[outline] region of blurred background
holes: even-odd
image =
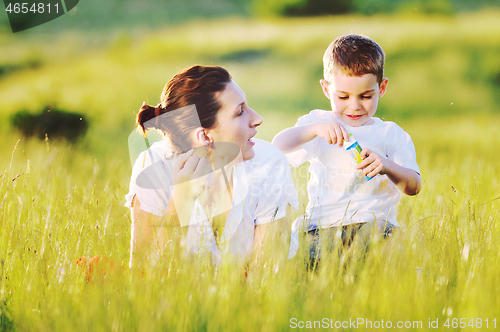
[[[412,135],[431,135],[430,128],[440,129],[440,124],[457,120],[491,122],[500,111],[500,2],[492,0],[286,0],[135,0],[91,1],[81,0],[73,10],[53,21],[22,32],[12,33],[5,10],[0,15],[0,136],[3,143],[0,147],[2,169],[9,163],[13,148],[19,138],[23,151],[34,151],[60,145],[66,147],[91,164],[97,160],[104,174],[113,160],[129,163],[127,138],[134,129],[134,118],[143,101],[155,105],[166,82],[179,70],[194,64],[225,66],[246,93],[249,104],[265,119],[257,137],[269,140],[279,131],[294,124],[297,118],[315,108],[329,109],[329,102],[321,92],[319,81],[322,77],[322,55],[331,41],[342,34],[355,33],[367,35],[377,41],[386,51],[386,75],[389,79],[388,92],[380,102],[376,116],[399,123]],[[43,127],[39,138],[28,138],[34,127],[21,128],[28,120],[18,114],[39,115],[48,110],[74,113],[86,125],[80,126],[81,138],[64,139],[64,133],[53,132],[45,141]],[[80,167],[83,162],[73,156],[67,160],[68,167]],[[459,131],[450,130],[451,135],[464,138]]]

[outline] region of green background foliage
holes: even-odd
[[[82,1],[75,10],[54,21],[24,32],[13,35],[0,14],[0,140],[0,322],[4,330],[289,330],[291,318],[306,320],[365,318],[373,320],[422,321],[425,329],[429,319],[445,322],[447,318],[488,319],[500,318],[498,301],[499,249],[499,150],[500,92],[500,12],[496,10],[465,12],[470,2],[441,2],[445,12],[398,7],[394,14],[379,13],[385,6],[384,1],[371,2],[382,9],[363,9],[357,0],[357,13],[336,16],[279,18],[270,10],[253,17],[257,0],[251,6],[241,1],[188,2],[160,1]],[[270,232],[262,268],[251,271],[247,280],[227,262],[216,268],[202,258],[185,258],[172,247],[158,262],[144,262],[143,274],[117,273],[104,283],[90,286],[74,263],[78,257],[100,255],[127,263],[130,234],[129,210],[123,206],[131,170],[127,138],[134,129],[134,117],[143,101],[156,105],[163,86],[176,71],[196,63],[223,65],[247,94],[248,103],[265,119],[257,137],[268,140],[312,109],[330,107],[320,88],[323,52],[335,37],[348,33],[366,34],[379,42],[387,54],[386,75],[389,79],[388,93],[380,100],[377,116],[398,123],[413,137],[423,180],[423,190],[417,197],[403,197],[398,212],[403,231],[390,241],[377,243],[363,261],[356,252],[327,258],[316,273],[305,270],[303,250],[292,260],[286,260],[290,222],[305,210],[307,167],[292,169],[301,207]],[[35,114],[47,104],[86,115],[90,123],[86,137],[75,145],[49,138],[45,141],[25,139],[8,125],[11,115],[23,108]]]

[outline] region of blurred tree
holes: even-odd
[[[450,0],[352,0],[352,11],[368,15],[379,13],[406,12],[418,12],[428,14],[443,14],[447,15],[454,12],[453,6]]]
[[[284,14],[290,16],[315,16],[331,14],[343,14],[348,13],[353,11],[352,1],[348,0],[306,0],[298,3],[287,6],[284,10]]]
[[[455,10],[450,0],[400,0],[400,5],[396,8],[398,11],[409,12],[420,12],[426,14],[440,14],[447,15],[452,14]]]
[[[352,0],[353,11],[367,15],[378,13],[385,13],[394,11],[394,6],[406,0]]]
[[[299,6],[308,2],[310,0],[253,0],[251,7],[252,13],[258,16],[278,16],[285,15],[286,9],[295,6]]]
[[[500,3],[498,0],[478,0],[473,2],[462,0],[356,0],[252,0],[252,13],[258,16],[309,16],[339,14],[352,13],[358,13],[369,15],[379,13],[410,12],[414,12],[426,14],[435,14],[448,15],[458,11],[479,9],[490,6],[498,6]]]
[[[19,130],[26,137],[36,137],[43,140],[47,135],[49,138],[64,139],[70,142],[75,143],[78,139],[86,134],[89,124],[87,120],[83,114],[75,113],[56,109],[52,109],[48,105],[43,111],[37,114],[32,114],[26,110],[22,110],[14,114],[11,118],[11,126]]]

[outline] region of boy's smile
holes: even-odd
[[[370,124],[373,122],[372,118],[377,109],[378,101],[385,93],[388,81],[385,77],[379,85],[376,76],[372,74],[367,74],[360,76],[348,76],[338,71],[332,77],[331,81],[320,80],[320,82],[324,93],[330,100],[332,108],[338,118],[348,125],[354,127]]]

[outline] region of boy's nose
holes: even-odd
[[[351,110],[358,110],[360,107],[360,103],[358,99],[356,98],[351,98],[349,106]]]

